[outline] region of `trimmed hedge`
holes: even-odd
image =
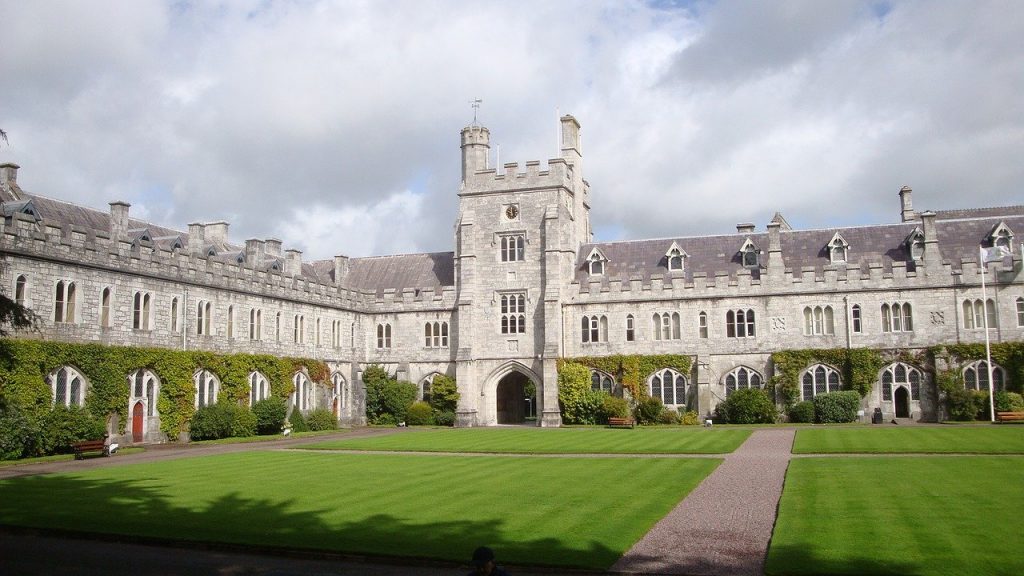
[[[793,405],[788,412],[789,420],[792,423],[813,423],[815,420],[815,409],[813,401],[802,401]]]
[[[854,391],[841,391],[817,395],[813,398],[815,421],[819,423],[848,423],[856,420],[861,400],[860,394]]]
[[[231,437],[244,437],[256,435],[257,427],[257,417],[248,408],[229,401],[222,401],[212,405],[201,407],[197,410],[191,422],[190,431],[190,437],[194,440],[207,440]]]
[[[665,410],[664,404],[660,398],[648,396],[638,401],[635,411],[635,419],[639,424],[646,425],[657,423],[659,417]]]
[[[257,420],[256,425],[256,432],[261,435],[272,435],[281,433],[287,414],[287,405],[283,399],[276,397],[271,397],[256,402],[252,407],[252,411]]]
[[[735,391],[723,402],[718,405],[717,414],[728,423],[739,424],[772,423],[776,422],[776,407],[765,391],[755,388],[748,388]]]
[[[306,422],[310,431],[315,431],[332,430],[337,429],[337,421],[332,411],[325,408],[318,408],[311,411],[306,417]]]
[[[407,412],[406,424],[410,426],[420,426],[433,424],[433,412],[430,405],[425,402],[420,401],[412,403]]]

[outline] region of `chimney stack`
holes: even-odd
[[[737,223],[736,228],[738,233],[754,233],[756,229],[755,224],[751,223]]]
[[[17,184],[17,172],[19,168],[19,165],[12,163],[4,163],[0,165],[0,185],[8,185]]]
[[[127,232],[129,228],[129,212],[130,204],[122,201],[109,202],[110,210],[110,229],[109,231],[111,240],[119,240],[127,238]]]
[[[285,251],[286,256],[284,270],[285,274],[294,277],[301,276],[302,272],[302,252],[296,249],[289,249]]]
[[[265,241],[265,252],[267,256],[277,258],[282,257],[282,244],[281,240],[273,238],[267,238]]]
[[[258,239],[248,239],[245,243],[245,257],[246,265],[250,267],[255,267],[263,263],[265,253],[264,242]]]
[[[341,285],[348,272],[349,266],[349,257],[341,255],[336,255],[334,258],[334,281],[335,285]]]
[[[912,208],[912,189],[908,186],[904,186],[900,189],[899,194],[901,205],[901,216],[903,223],[917,219],[917,216]]]
[[[200,223],[190,223],[188,226],[188,249],[190,253],[202,255],[204,248],[206,244],[205,239],[205,234],[204,225]]]
[[[227,242],[227,238],[229,225],[226,221],[219,221],[205,224],[205,239],[208,244],[214,244],[219,247],[223,245]]]

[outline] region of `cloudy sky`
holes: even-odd
[[[228,220],[233,239],[279,237],[311,258],[451,250],[460,171],[459,130],[473,119],[468,100],[481,97],[480,119],[500,147],[501,163],[554,157],[557,113],[573,113],[583,125],[585,175],[590,183],[597,241],[731,232],[737,222],[755,222],[760,230],[778,210],[796,227],[811,228],[897,221],[899,187],[912,185],[916,210],[1024,204],[1024,5],[1018,1],[626,1],[455,1],[75,2],[0,0],[0,124],[10,143],[0,143],[0,161],[20,163],[19,183],[30,192],[74,201],[105,210],[112,199],[130,201],[133,215],[177,228],[193,221]]]

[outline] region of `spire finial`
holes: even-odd
[[[478,123],[477,117],[477,113],[481,104],[483,100],[479,98],[475,98],[469,102],[473,110],[474,115],[472,125],[476,126]]]

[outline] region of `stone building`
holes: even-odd
[[[915,212],[909,186],[899,190],[899,220],[891,224],[796,231],[777,213],[761,231],[753,224],[738,224],[734,233],[601,243],[592,241],[589,185],[584,178],[579,124],[571,115],[561,118],[561,157],[491,168],[488,128],[474,124],[461,131],[462,171],[453,252],[310,261],[275,239],[230,240],[227,222],[195,223],[180,231],[131,218],[129,204],[115,201],[106,212],[27,192],[18,183],[18,165],[0,165],[2,286],[45,319],[40,331],[24,337],[116,344],[309,357],[325,360],[332,371],[331,382],[315,383],[296,372],[296,408],[330,407],[346,425],[366,422],[361,370],[376,363],[426,392],[437,374],[456,376],[460,394],[457,426],[482,426],[536,419],[540,426],[560,426],[556,363],[559,358],[621,354],[682,354],[692,357],[690,374],[666,368],[645,375],[647,390],[673,408],[686,406],[708,416],[735,389],[764,386],[774,373],[772,352],[812,348],[868,348],[891,351],[984,341],[986,322],[992,342],[1019,341],[1024,335],[1024,281],[1018,232],[1024,231],[1024,206]],[[883,368],[862,406],[886,416],[933,420],[942,416],[932,369],[896,359]],[[159,442],[159,375],[142,371],[129,375],[127,440]],[[841,388],[844,382],[837,366],[809,365],[799,375],[802,399]],[[71,367],[60,367],[50,377],[56,402],[81,403],[89,384]],[[216,400],[218,376],[204,371],[195,375],[196,406]],[[964,368],[965,387],[987,386],[988,368],[982,363]],[[985,298],[981,286],[981,248],[1001,247],[1003,256],[987,263]],[[622,394],[614,375],[594,372],[594,386]],[[252,400],[266,396],[266,380],[252,374]],[[1007,373],[994,365],[994,383],[1005,386]]]

